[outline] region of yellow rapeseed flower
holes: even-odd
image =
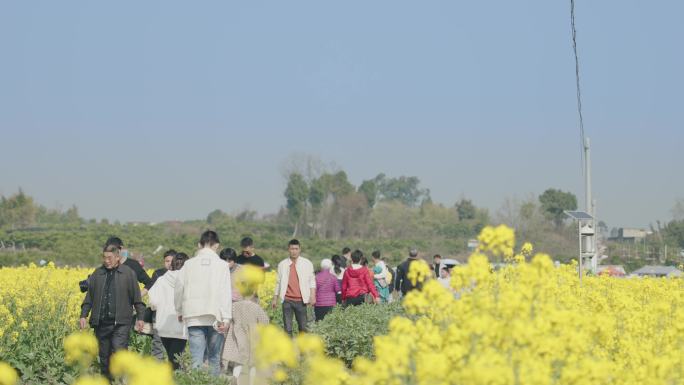
[[[374,359],[356,358],[351,369],[345,368],[340,361],[318,354],[302,354],[297,362],[306,384],[448,384],[490,385],[519,383],[528,385],[557,384],[587,385],[598,384],[630,384],[639,385],[680,384],[684,375],[684,295],[684,279],[620,279],[608,277],[587,277],[580,287],[575,263],[555,267],[550,256],[540,253],[533,255],[533,246],[525,244],[515,258],[517,262],[494,272],[487,256],[501,256],[514,248],[514,237],[505,226],[483,230],[480,239],[484,247],[470,257],[467,264],[454,268],[452,275],[453,294],[435,281],[424,282],[421,289],[406,294],[402,303],[408,316],[397,316],[389,322],[388,334],[373,337]],[[261,335],[265,341],[289,340],[280,328],[274,327]],[[422,267],[415,263],[414,278],[423,277]],[[282,352],[296,358],[290,346]]]
[[[297,361],[295,347],[291,338],[278,327],[270,324],[258,326],[259,339],[255,349],[255,354],[257,365],[261,368],[270,368],[281,364],[290,367],[296,367]]]
[[[298,349],[301,354],[306,355],[323,355],[325,348],[322,340],[318,336],[307,333],[299,333],[296,339],[296,344]]]
[[[65,338],[63,342],[65,353],[65,362],[70,365],[79,364],[84,367],[89,366],[98,353],[98,342],[93,334],[86,332],[74,332]]]
[[[279,382],[283,382],[287,380],[288,376],[286,371],[282,369],[278,369],[274,372],[273,377],[274,381]]]
[[[15,369],[11,367],[11,366],[4,362],[0,361],[0,385],[13,385],[17,384],[18,380],[18,375]]]
[[[520,253],[525,256],[531,256],[534,248],[533,249],[533,245],[529,242],[525,242],[521,248],[521,249]]]
[[[411,281],[412,285],[416,285],[423,282],[432,276],[432,271],[429,265],[422,259],[418,259],[410,264],[409,270],[407,274],[407,278]]]
[[[258,292],[259,286],[265,281],[265,272],[259,267],[247,264],[242,266],[235,275],[235,285],[239,291],[244,296],[248,296]]]
[[[118,378],[126,378],[126,383],[130,385],[173,385],[173,371],[171,366],[167,361],[161,362],[149,356],[142,356],[136,353],[126,350],[122,350],[117,352],[112,356],[110,366],[110,371],[112,375]]]
[[[495,227],[491,226],[487,226],[483,229],[478,237],[479,245],[479,249],[485,252],[489,252],[498,257],[509,257],[513,256],[513,249],[515,245],[515,234],[513,229],[503,224]]]

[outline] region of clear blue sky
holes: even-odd
[[[569,21],[569,1],[378,1],[324,1],[116,1],[6,1],[0,3],[0,194],[9,195],[21,187],[48,207],[77,205],[86,218],[151,220],[201,218],[216,207],[232,213],[247,207],[268,214],[283,204],[282,162],[294,153],[308,153],[338,164],[356,184],[379,173],[419,176],[436,201],[451,205],[463,195],[494,212],[507,197],[537,195],[550,186],[574,192],[584,200]],[[646,226],[657,219],[667,220],[676,199],[684,196],[684,49],[684,3],[680,0],[577,0],[577,25],[582,69],[586,130],[593,144],[594,184],[599,216],[611,226]]]

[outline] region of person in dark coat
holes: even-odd
[[[152,275],[151,279],[151,283],[150,287],[153,286],[157,279],[162,276],[171,269],[172,262],[177,253],[174,249],[170,249],[165,252],[163,256],[164,267],[155,270]]]
[[[262,268],[266,267],[264,259],[255,253],[254,247],[254,243],[253,239],[249,237],[246,237],[241,240],[240,245],[242,249],[242,253],[237,256],[236,263],[240,265],[244,265],[248,264]]]
[[[87,315],[90,315],[89,324],[94,329],[99,348],[99,355],[102,373],[111,378],[109,370],[109,361],[112,354],[117,350],[127,349],[129,341],[130,330],[134,323],[136,330],[141,331],[144,323],[142,319],[145,308],[135,273],[129,268],[121,263],[118,246],[108,244],[102,252],[103,265],[95,270],[88,278],[88,290],[81,306],[80,327],[84,330],[88,325]],[[133,311],[134,306],[138,320],[134,318]]]
[[[404,296],[410,291],[417,288],[421,288],[422,284],[418,283],[414,286],[408,277],[408,273],[410,269],[410,265],[418,260],[418,253],[417,249],[413,248],[409,251],[409,257],[397,267],[395,283],[395,291],[400,292]]]
[[[121,264],[125,265],[132,269],[136,276],[138,282],[144,285],[144,288],[142,292],[143,297],[151,287],[153,283],[152,280],[137,260],[129,258],[129,252],[124,248],[124,244],[122,240],[116,236],[112,236],[106,241],[105,247],[112,245],[118,248],[121,259]]]

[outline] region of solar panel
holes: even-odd
[[[564,211],[566,215],[567,215],[577,220],[590,220],[594,219],[592,216],[585,212],[581,211]]]

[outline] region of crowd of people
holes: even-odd
[[[86,293],[81,307],[80,328],[93,327],[98,343],[102,373],[110,378],[109,359],[114,352],[128,347],[131,328],[152,336],[151,354],[161,360],[168,358],[174,369],[180,368],[179,355],[188,348],[193,369],[207,365],[215,376],[225,371],[235,378],[255,376],[251,344],[256,325],[270,322],[268,316],[259,305],[256,293],[242,293],[235,287],[237,274],[247,265],[266,270],[271,267],[255,252],[253,239],[246,237],[240,241],[241,254],[230,248],[221,249],[218,233],[209,230],[202,233],[193,257],[170,249],[163,254],[164,268],[155,270],[150,278],[138,261],[130,258],[122,240],[111,236],[105,243],[102,253],[102,264],[79,286]],[[412,247],[407,259],[395,268],[389,267],[379,251],[372,251],[370,263],[362,251],[344,248],[340,254],[321,260],[319,269],[315,269],[312,262],[301,255],[302,246],[296,238],[287,244],[289,256],[277,264],[275,289],[272,304],[273,308],[282,307],[284,330],[292,336],[295,319],[300,333],[308,330],[308,307],[312,307],[316,321],[321,321],[337,306],[355,306],[365,303],[389,303],[417,287],[408,278],[409,266],[418,259],[418,251]],[[434,276],[447,283],[451,266],[442,263],[439,254],[433,260]],[[148,306],[141,299],[148,294]]]

